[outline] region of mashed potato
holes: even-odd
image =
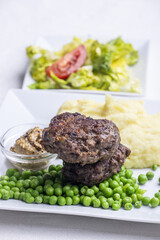
[[[58,112],[58,114],[68,111],[69,112],[78,112],[87,116],[95,118],[106,118],[115,122],[119,129],[122,141],[121,142],[125,145],[131,149],[131,155],[127,158],[125,163],[125,167],[130,168],[145,168],[150,167],[154,164],[160,165],[160,113],[153,115],[148,115],[145,110],[143,105],[143,101],[133,100],[125,100],[115,99],[107,94],[105,103],[99,103],[92,100],[86,100],[88,99],[66,101],[61,107]]]

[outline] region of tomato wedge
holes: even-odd
[[[65,55],[60,59],[57,61],[51,66],[46,69],[46,72],[49,77],[50,75],[51,72],[59,78],[64,79],[68,78],[71,74],[72,73],[77,71],[84,63],[86,59],[87,54],[86,49],[84,45],[80,45],[79,47],[75,49],[71,52]]]

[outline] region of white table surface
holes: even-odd
[[[130,38],[149,39],[151,43],[150,48],[147,85],[147,96],[153,98],[159,98],[160,86],[160,79],[159,75],[160,67],[160,1],[158,0],[67,0],[7,0],[0,0],[0,103],[10,88],[21,88],[24,75],[28,62],[25,53],[25,47],[33,43],[39,35],[54,35],[58,34],[79,35],[91,34],[98,35],[107,35],[115,37],[119,35]],[[69,216],[45,214],[17,212],[0,211],[0,239],[6,240],[10,239],[15,240],[19,238],[23,238],[23,240],[31,239],[77,239],[90,239],[94,240],[101,239],[120,239],[125,239],[129,240],[134,239],[144,240],[153,239],[160,239],[159,225],[153,224],[134,223],[118,221]]]

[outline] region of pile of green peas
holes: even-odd
[[[40,204],[42,203],[52,205],[58,205],[62,206],[67,205],[76,205],[80,204],[86,207],[91,206],[95,208],[100,208],[106,209],[110,208],[115,211],[120,209],[122,207],[126,210],[130,210],[134,207],[139,209],[142,205],[153,207],[160,205],[160,192],[157,192],[151,200],[149,197],[143,195],[146,191],[139,188],[139,185],[145,184],[148,180],[152,180],[155,174],[151,171],[146,174],[140,174],[138,177],[138,184],[136,178],[132,176],[134,171],[122,167],[120,173],[113,175],[113,176],[97,185],[90,187],[81,184],[75,185],[65,181],[62,174],[62,165],[51,165],[48,170],[38,170],[36,171],[26,170],[22,172],[14,168],[7,169],[6,175],[2,175],[0,178],[0,199],[5,200],[11,199],[15,199],[23,201],[27,203],[33,203]],[[153,170],[156,170],[155,166]]]

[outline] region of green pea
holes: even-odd
[[[49,203],[49,199],[52,197],[45,195],[43,198],[43,202],[44,204],[48,204]]]
[[[137,194],[137,198],[139,202],[140,201],[143,199],[143,195],[141,194]]]
[[[80,201],[80,198],[78,196],[74,196],[72,197],[73,203],[73,205],[78,205]]]
[[[38,195],[41,197],[42,197],[42,201],[43,201],[44,195],[42,193]]]
[[[119,185],[117,181],[114,180],[110,182],[110,188],[115,189],[113,188],[117,188]]]
[[[132,182],[135,184],[137,181],[138,180],[134,177],[131,177]]]
[[[41,196],[37,196],[36,198],[35,196],[35,203],[40,204],[41,204],[43,200]]]
[[[94,195],[94,190],[93,189],[89,189],[89,187],[86,191],[85,195],[91,197]]]
[[[54,195],[49,197],[49,202],[47,202],[51,205],[55,205],[57,202],[57,196]]]
[[[109,183],[108,180],[106,180],[102,183],[104,183],[106,187],[109,187]]]
[[[113,176],[113,180],[117,181],[119,183],[120,182],[120,178],[118,174],[114,175]]]
[[[5,186],[2,188],[8,191],[10,191],[10,187],[9,186]]]
[[[95,185],[90,188],[94,191],[95,194],[99,192],[99,188]],[[108,185],[109,185],[109,184],[108,183]]]
[[[107,201],[110,207],[111,205],[112,207],[112,205],[114,202],[113,198],[108,198]]]
[[[64,194],[65,192],[66,194],[66,191],[71,189],[72,188],[68,185],[65,185],[62,190]]]
[[[53,163],[51,166],[50,164],[48,171],[50,172],[56,169],[56,167]]]
[[[43,193],[43,187],[41,186],[37,186],[35,190],[36,190],[40,193]]]
[[[128,186],[126,189],[126,194],[129,195],[133,194],[135,191],[135,190],[132,186]]]
[[[15,176],[18,180],[21,176],[21,173],[18,171],[16,172],[15,172],[13,176]]]
[[[2,198],[2,194],[0,192],[0,200]]]
[[[15,192],[19,192],[19,188],[15,187],[14,188],[13,186],[11,190]]]
[[[15,176],[11,176],[10,178],[10,182],[11,181],[17,182],[17,178]]]
[[[25,196],[25,192],[21,192],[19,198],[19,200],[23,200],[24,196]],[[14,193],[14,192],[13,191],[13,193]]]
[[[127,203],[132,203],[132,198],[130,197],[125,197],[122,201],[123,205],[125,205]]]
[[[125,177],[125,171],[120,171],[119,174],[120,179],[121,177]]]
[[[138,184],[134,184],[134,188],[137,193],[138,188],[139,190],[139,185]]]
[[[16,184],[16,187],[20,188],[23,187],[23,180],[18,180]]]
[[[1,180],[1,185],[3,186],[7,186],[8,185],[8,181],[6,180]]]
[[[31,204],[29,203],[33,203],[35,199],[33,198],[35,197],[30,196],[32,197],[27,197],[25,200],[25,202]]]
[[[114,191],[110,188],[106,188],[103,192],[105,197],[108,198],[112,196],[113,192]],[[116,181],[115,180],[115,182],[116,182]]]
[[[154,177],[154,173],[150,171],[146,173],[147,178],[148,180],[152,180]]]
[[[155,197],[153,197],[150,201],[151,208],[152,206],[153,208],[158,206],[159,204],[159,199]]]
[[[58,187],[54,189],[56,190],[54,192],[56,196],[61,196],[62,194],[62,188]],[[72,189],[71,191],[73,192]],[[68,191],[70,191],[69,189]],[[67,195],[67,192],[66,193]]]
[[[112,210],[117,211],[120,209],[120,204],[116,202],[113,202],[112,206]]]
[[[156,192],[154,196],[158,198],[160,197],[160,192],[157,192],[157,194]],[[6,188],[6,190],[7,190],[7,189]]]
[[[13,176],[14,174],[17,170],[18,169],[12,168],[11,168],[6,171],[6,175],[9,177]]]
[[[56,171],[55,170],[51,170],[53,171],[50,171],[50,173],[52,177],[52,179],[56,179],[58,175]]]
[[[127,196],[126,193],[122,192],[121,197],[121,199],[123,199]]]
[[[45,193],[48,187],[53,187],[51,185],[47,184],[48,185],[44,185],[44,191]]]
[[[127,193],[126,192],[126,189],[131,186],[130,185],[129,183],[128,183],[124,185],[123,188],[123,192]]]
[[[140,185],[144,185],[147,181],[148,180],[146,175],[144,174],[140,174],[138,177],[138,181]]]
[[[96,195],[97,198],[101,197],[99,196],[104,196],[104,195],[100,190]]]
[[[56,166],[56,171],[61,171],[63,167],[63,165],[59,164],[57,165]]]
[[[119,186],[119,187],[113,189],[113,193],[117,193],[121,195],[123,191],[122,189],[123,188]]]
[[[14,199],[17,199],[18,200],[20,196],[20,192],[14,192]]]
[[[45,185],[49,185],[53,186],[54,183],[53,182],[51,179],[47,179],[46,181],[45,179]]]
[[[28,170],[24,170],[22,173],[22,178],[24,179],[28,179],[31,175],[32,177],[33,172],[32,174],[32,171]]]
[[[39,175],[38,177],[37,175],[37,179],[39,183],[39,185],[41,185],[45,182],[44,181],[43,177]]]
[[[42,176],[43,174],[42,170],[37,170],[36,172],[35,170],[35,175],[38,176]]]
[[[43,174],[49,173],[48,172],[48,170],[46,169],[42,169]]]
[[[71,197],[66,197],[66,205],[72,205],[73,201]]]
[[[99,208],[101,205],[101,203],[99,199],[94,199],[92,203],[93,207],[95,208]]]
[[[2,175],[0,179],[2,180],[0,181],[4,180],[9,181],[9,177],[5,175]]]
[[[38,179],[38,177],[33,175],[29,177],[29,180]]]
[[[148,196],[144,197],[143,196],[142,203],[143,205],[148,206],[150,202],[150,197],[146,197]]]
[[[91,202],[91,198],[87,196],[84,196],[83,200],[82,201],[83,206],[90,206]]]
[[[97,198],[94,194],[91,198],[91,204],[93,204],[93,200],[97,199]],[[100,197],[99,199],[101,201]],[[101,197],[103,196],[99,196]]]
[[[101,202],[102,203],[104,201],[108,201],[106,200],[108,199],[103,196],[99,196],[99,198],[98,198]],[[94,196],[91,198],[96,199],[98,199]]]
[[[62,185],[59,183],[55,183],[53,186],[54,190],[56,188],[62,188]]]
[[[31,195],[35,198],[39,196],[39,192],[37,190],[33,190]]]
[[[31,180],[31,185],[30,183],[31,187],[31,188],[35,189],[39,184],[39,183],[38,179],[35,179]]]
[[[100,183],[99,186],[99,190],[103,192],[106,188],[106,185],[104,183]]]
[[[14,197],[14,193],[11,189],[9,192],[10,192],[10,199],[13,199]]]
[[[137,203],[137,195],[136,194],[132,194],[131,196],[132,200],[132,202],[134,205],[136,201]]]
[[[125,172],[125,176],[128,180],[129,179],[132,177],[133,173],[133,171],[129,169],[128,168]]]
[[[10,197],[10,192],[5,190],[2,194],[2,199],[4,200],[8,200]]]
[[[153,164],[152,168],[155,172],[157,169],[157,165],[155,164]]]
[[[84,195],[81,195],[80,198],[80,203],[83,204],[83,201]],[[91,198],[92,200],[92,197]]]
[[[79,190],[78,186],[74,185],[74,187],[73,185],[71,189],[73,190],[74,194],[75,195],[79,194]]]
[[[63,206],[66,204],[66,201],[64,197],[60,196],[59,195],[57,201],[58,205]]]
[[[23,201],[26,201],[27,198],[31,197],[31,194],[29,193],[25,193],[23,197]]]
[[[106,203],[105,201],[101,203],[101,207],[104,209],[108,209],[109,208],[109,204],[106,200]]]
[[[132,205],[131,203],[125,203],[124,205],[124,209],[127,210],[131,210],[133,206]]]
[[[70,189],[71,190],[67,190],[66,192],[66,196],[71,197],[75,196],[74,195],[74,191]]]
[[[52,180],[52,178],[51,174],[47,173],[43,175],[44,182],[45,181],[49,179]]]
[[[28,193],[32,194],[33,190],[32,188],[28,188],[26,191],[26,193]]]
[[[51,186],[49,186],[48,188],[47,186],[46,193],[48,196],[52,196],[54,193],[54,188]],[[56,190],[55,193],[57,196],[57,190],[55,189]],[[59,187],[59,189],[60,189],[60,188]],[[62,193],[62,190],[61,191]]]
[[[136,207],[134,208],[141,208],[142,204],[141,201],[136,201],[134,206]]]
[[[83,186],[80,190],[80,191],[83,196],[86,192],[86,190],[89,188],[87,186]]]
[[[127,183],[127,179],[125,177],[121,177],[120,180],[124,185]]]
[[[113,199],[116,201],[119,201],[120,199],[120,194],[116,193],[113,195]]]

